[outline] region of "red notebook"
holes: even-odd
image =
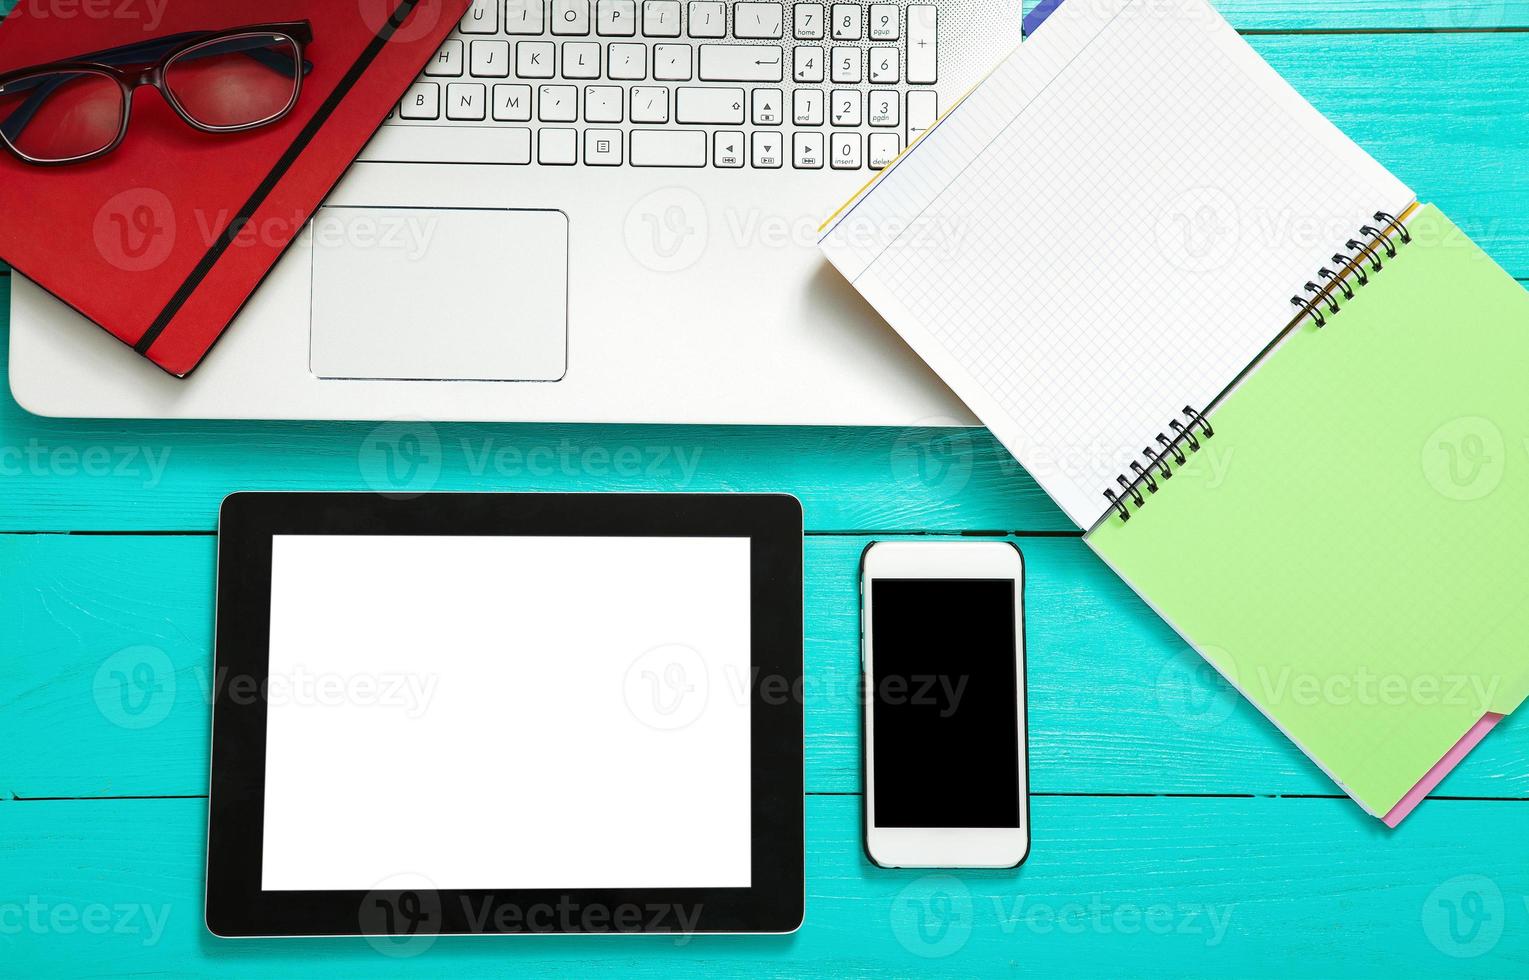
[[[141,17],[44,16],[23,3],[0,25],[0,72],[190,31],[307,20],[314,35],[303,56],[311,64],[292,112],[273,125],[239,134],[207,134],[191,127],[150,87],[136,89],[127,137],[115,151],[97,160],[55,167],[28,166],[0,147],[0,258],[164,369],[184,377],[198,364],[464,13],[470,0],[196,0],[184,3],[137,5]]]

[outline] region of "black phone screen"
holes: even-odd
[[[874,729],[874,824],[882,828],[1019,828],[1021,823],[1020,751],[1015,618],[1016,582],[1011,579],[879,579],[870,581],[873,648],[870,707]]]

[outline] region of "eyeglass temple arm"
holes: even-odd
[[[81,60],[107,64],[131,64],[163,53],[206,32],[193,31],[121,46],[81,56]],[[38,86],[22,105],[0,125],[6,139],[14,143],[49,95],[65,82],[65,76],[50,79]],[[241,52],[274,71],[284,71],[280,56],[262,48]],[[304,75],[311,73],[314,65],[305,59],[301,69]],[[311,40],[311,32],[306,36]]]

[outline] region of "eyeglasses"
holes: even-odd
[[[100,157],[116,149],[126,134],[134,89],[146,85],[155,87],[186,123],[207,133],[240,132],[268,125],[285,117],[297,102],[304,76],[313,68],[302,57],[302,46],[312,42],[312,29],[306,21],[252,26],[222,31],[188,32],[83,55],[77,59],[29,67],[0,75],[0,142],[25,163],[40,165],[72,164]]]

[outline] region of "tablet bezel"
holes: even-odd
[[[790,495],[711,494],[428,493],[405,499],[364,492],[244,492],[227,496],[220,511],[205,922],[212,933],[227,937],[558,933],[791,932],[801,924],[804,907],[802,632],[802,510]],[[258,694],[268,677],[272,538],[276,534],[361,535],[749,537],[750,541],[751,620],[750,725],[751,886],[744,888],[485,889],[310,891],[263,891],[261,885],[265,767],[266,703]]]

